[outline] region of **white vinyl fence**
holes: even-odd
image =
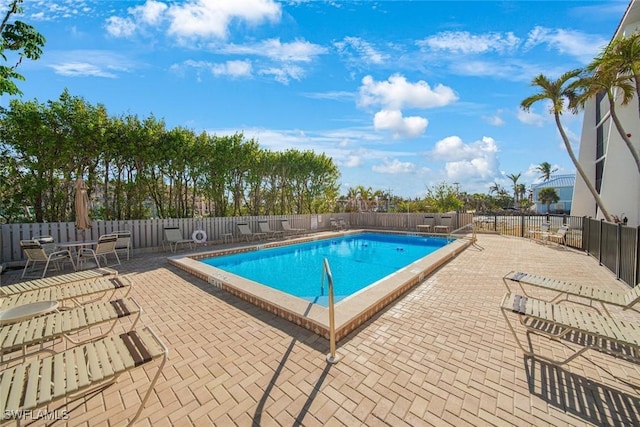
[[[269,216],[226,217],[175,219],[159,219],[120,221],[93,221],[91,229],[85,231],[77,230],[73,222],[57,223],[36,223],[4,224],[0,225],[0,264],[22,264],[26,259],[20,248],[19,240],[27,240],[39,236],[52,236],[55,242],[88,241],[97,240],[101,235],[124,230],[130,231],[132,236],[132,254],[162,250],[163,227],[179,227],[185,238],[190,237],[197,231],[205,231],[208,241],[215,244],[223,241],[223,235],[231,233],[237,235],[237,223],[248,223],[253,232],[259,231],[258,221],[268,220],[271,230],[282,230],[280,220],[288,219],[292,228],[303,228],[311,232],[331,230],[331,219],[343,220],[352,228],[362,228],[415,231],[417,224],[423,224],[425,213],[412,213],[408,214],[390,213],[340,213],[336,214],[321,214]],[[453,217],[453,230],[472,222],[472,214],[447,214]],[[430,214],[439,218],[440,214]]]

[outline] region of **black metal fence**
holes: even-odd
[[[615,274],[618,279],[633,287],[640,284],[640,227],[633,227],[622,224],[617,224],[585,217],[550,215],[478,215],[473,217],[477,231],[491,231],[503,234],[535,239],[544,222],[551,224],[551,230],[555,230],[564,225],[568,225],[569,231],[566,235],[566,245],[586,252]]]

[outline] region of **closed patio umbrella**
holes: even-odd
[[[78,176],[75,186],[75,225],[77,230],[82,230],[83,240],[85,239],[85,230],[91,228],[91,221],[89,217],[89,200],[87,191],[87,187],[81,176]]]

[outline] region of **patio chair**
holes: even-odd
[[[255,232],[257,233],[252,232],[248,224],[246,223],[238,223],[237,226],[240,234],[240,238],[244,238],[248,242],[255,239],[259,240],[262,237],[266,237],[266,233],[262,232]]]
[[[90,247],[80,247],[78,254],[78,265],[82,265],[88,259],[93,259],[99,269],[101,266],[99,259],[102,258],[106,267],[108,263],[107,255],[112,254],[116,257],[117,265],[121,265],[120,260],[116,249],[116,245],[118,240],[118,236],[110,234],[100,236],[96,245],[95,249]]]
[[[86,270],[43,278],[26,281],[0,287],[0,297],[4,297],[54,286],[66,284],[79,281],[87,281],[93,279],[103,278],[110,275],[117,276],[118,271],[108,268]]]
[[[118,236],[117,237],[115,248],[116,253],[126,254],[126,259],[128,260],[130,259],[131,239],[131,231],[116,231],[110,234]]]
[[[190,249],[193,249],[193,239],[185,238],[183,237],[182,233],[178,227],[164,227],[164,233],[163,248],[165,248],[165,244],[169,244],[169,248],[172,252],[176,252],[179,245],[188,245]]]
[[[433,228],[435,232],[439,232],[448,233],[451,231],[452,216],[442,216],[441,215],[439,224],[434,226]]]
[[[554,233],[548,232],[542,234],[543,239],[547,241],[551,241],[556,243],[561,244],[566,247],[566,234],[568,233],[569,229],[568,225],[563,225]]]
[[[435,226],[435,217],[431,215],[424,216],[424,220],[422,224],[417,224],[416,227],[416,231],[419,232],[430,232],[432,231],[434,226]]]
[[[261,232],[266,234],[267,237],[271,237],[275,238],[279,236],[283,237],[285,232],[284,230],[271,230],[268,221],[264,220],[265,221],[258,221],[259,228]]]
[[[45,301],[59,301],[61,306],[69,302],[74,306],[78,306],[99,300],[108,293],[110,301],[119,289],[125,289],[125,294],[121,297],[126,297],[132,289],[132,282],[127,278],[123,276],[118,276],[111,278],[106,278],[85,282],[77,282],[54,286],[44,288],[20,293],[0,299],[0,309],[5,309],[21,305]],[[94,297],[90,300],[85,300],[86,297]]]
[[[71,253],[68,249],[60,250],[56,250],[48,253],[39,241],[35,240],[23,240],[19,242],[22,249],[27,257],[27,261],[24,268],[21,278],[24,278],[27,271],[28,271],[30,264],[33,271],[37,263],[44,263],[44,269],[40,278],[44,278],[48,269],[50,264],[53,263],[56,268],[59,269],[61,263],[70,262],[74,270],[76,269]]]
[[[640,301],[640,284],[626,291],[615,291],[604,289],[600,287],[578,284],[523,272],[512,271],[503,276],[503,281],[508,291],[511,292],[508,281],[517,283],[525,296],[529,296],[523,285],[527,285],[557,292],[557,296],[547,301],[552,303],[561,302],[571,302],[591,307],[600,312],[597,307],[593,306],[593,303],[599,303],[607,315],[610,315],[607,305],[611,305],[620,307],[624,310],[631,310],[640,312],[635,305]],[[569,299],[570,296],[580,298],[584,301],[573,299]]]
[[[95,393],[108,385],[116,382],[120,375],[141,366],[146,366],[154,361],[160,360],[157,371],[153,377],[147,390],[143,395],[137,411],[127,424],[131,426],[140,415],[162,371],[167,359],[168,349],[151,329],[147,327],[141,330],[136,330],[118,335],[110,335],[99,340],[83,344],[45,358],[32,360],[7,368],[0,373],[0,412],[7,417],[16,417],[44,407],[63,398],[68,399],[68,404],[80,397]],[[147,378],[143,375],[133,375],[134,381],[138,378]]]
[[[139,304],[133,299],[120,299],[111,301],[101,301],[29,319],[3,326],[3,331],[0,335],[0,361],[7,362],[4,355],[21,350],[21,357],[26,357],[28,348],[40,343],[40,349],[36,351],[51,351],[42,347],[42,344],[62,338],[76,345],[83,341],[100,338],[111,333],[119,319],[129,316],[134,316],[134,320],[129,329],[133,330],[139,319],[142,310]],[[79,333],[108,322],[112,323],[108,330],[101,329],[99,335],[91,334],[81,340],[70,335]]]
[[[339,220],[332,218],[330,218],[330,224],[333,230],[336,231],[340,231],[344,230],[343,223],[342,224]]]
[[[292,228],[290,224],[288,219],[282,219],[281,221],[281,225],[285,234],[286,235],[297,234],[301,234],[305,232],[306,231],[305,229],[297,228]]]
[[[38,236],[34,236],[33,235],[32,240],[37,240],[41,244],[47,254],[55,251],[58,250],[57,246],[53,237],[49,235],[40,235]]]
[[[544,359],[555,365],[563,365],[591,349],[636,363],[640,363],[640,326],[591,312],[583,312],[572,307],[552,303],[520,295],[506,293],[503,298],[500,309],[520,349],[528,356]],[[579,349],[572,349],[573,353],[566,359],[559,361],[547,356],[534,354],[530,337],[531,333],[549,337],[554,340],[561,340],[565,343],[572,342],[579,345]],[[524,326],[529,344],[528,349],[523,345],[510,319],[514,314],[518,317],[520,324]]]

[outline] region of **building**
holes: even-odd
[[[552,177],[547,181],[531,185],[533,202],[537,213],[563,213],[570,214],[572,207],[572,199],[574,191],[575,175],[557,175]],[[551,204],[549,212],[547,210],[547,204],[543,203],[538,200],[538,195],[543,188],[550,188],[548,187],[554,188],[558,194],[559,198],[557,203]]]
[[[615,215],[621,219],[627,217],[629,225],[636,226],[640,225],[640,175],[633,158],[610,117],[608,97],[604,94],[593,98],[585,105],[578,160],[603,200],[604,205],[611,215]],[[575,184],[572,207],[572,215],[603,219],[602,214],[598,210],[593,197],[579,174]],[[638,111],[638,100],[635,96],[632,101],[625,106],[617,104],[615,111],[632,142],[640,149],[640,119]],[[640,4],[634,0],[629,5],[612,39],[632,34],[640,30]]]

